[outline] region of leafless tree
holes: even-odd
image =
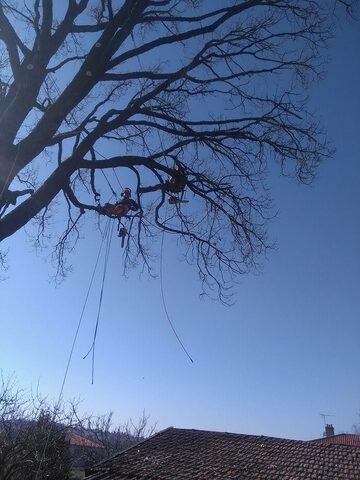
[[[15,382],[11,379],[5,380],[1,378],[0,391],[0,480],[41,480],[49,478],[56,480],[64,480],[69,477],[70,469],[69,447],[65,437],[66,430],[64,423],[68,424],[70,417],[59,411],[57,416],[62,423],[54,422],[53,411],[47,402],[38,395],[33,396],[18,388]]]
[[[114,425],[113,414],[112,412],[106,415],[90,417],[85,433],[92,438],[98,443],[103,446],[107,457],[112,455],[141,441],[155,433],[156,425],[149,422],[150,417],[143,412],[138,421],[129,420],[125,424],[119,425]]]
[[[137,422],[131,420],[122,425],[114,424],[112,413],[102,416],[82,414],[79,403],[75,401],[67,402],[61,401],[53,404],[38,393],[32,394],[18,387],[14,378],[0,378],[0,480],[44,480],[50,478],[56,480],[65,480],[69,478],[73,467],[89,467],[96,462],[121,450],[137,443],[154,433],[155,425],[150,425],[149,418],[144,412]],[[70,444],[70,433],[74,433],[94,442],[103,448],[84,447],[81,443],[74,445]]]
[[[221,296],[237,276],[253,268],[269,246],[265,225],[272,213],[271,202],[265,181],[270,165],[277,162],[283,174],[294,176],[301,182],[311,183],[319,163],[332,153],[322,129],[307,107],[305,88],[323,75],[326,43],[333,33],[333,19],[339,10],[353,8],[354,0],[228,0],[209,2],[197,0],[73,0],[55,3],[51,0],[33,0],[33,4],[8,0],[0,0],[0,240],[6,239],[33,219],[37,224],[36,242],[40,245],[49,235],[48,217],[61,210],[62,199],[67,210],[64,229],[55,243],[59,275],[66,273],[64,257],[79,238],[85,212],[94,215],[104,212],[99,203],[109,200],[102,172],[120,195],[119,186],[132,185],[142,213],[126,220],[126,266],[142,261],[149,267],[150,248],[157,233],[165,232],[179,237],[187,260],[197,264],[202,284],[218,288]],[[166,200],[167,186],[175,166],[184,170],[188,204],[179,201],[184,192],[169,206]],[[59,223],[65,219],[61,212]]]

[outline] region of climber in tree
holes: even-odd
[[[121,199],[114,204],[107,203],[99,209],[100,213],[114,218],[119,218],[128,215],[129,211],[133,211],[135,212],[139,210],[139,205],[131,197],[131,188],[126,187],[121,194]]]
[[[147,187],[139,187],[138,192],[141,193],[155,192],[156,191],[162,190],[170,194],[177,194],[183,192],[186,186],[187,180],[184,168],[180,165],[177,165],[175,169],[172,172],[170,179],[162,183]]]

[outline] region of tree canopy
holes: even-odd
[[[321,161],[332,153],[320,124],[307,107],[306,88],[324,74],[326,43],[333,33],[336,12],[353,7],[354,1],[290,0],[229,0],[210,2],[190,0],[71,0],[60,2],[34,0],[32,4],[0,0],[0,242],[32,221],[36,224],[35,242],[41,244],[52,228],[47,221],[50,212],[63,201],[67,212],[63,230],[54,244],[59,274],[65,274],[65,255],[75,244],[86,218],[96,216],[101,228],[104,203],[119,197],[123,187],[132,186],[132,195],[140,208],[128,223],[125,247],[127,266],[142,260],[150,268],[151,245],[156,234],[163,232],[180,237],[187,260],[196,264],[203,284],[218,289],[221,297],[237,275],[253,269],[270,244],[266,234],[266,222],[272,214],[271,197],[266,187],[266,176],[273,162],[277,163],[281,173],[295,177],[302,183],[311,182]],[[184,184],[168,203],[169,186],[175,170],[182,172]]]

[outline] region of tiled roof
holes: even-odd
[[[340,444],[344,445],[359,446],[360,448],[360,434],[336,434],[338,435],[334,435],[313,440],[311,441],[314,442],[326,444]]]
[[[67,440],[69,441],[70,445],[86,447],[91,448],[99,448],[103,449],[104,447],[101,445],[91,440],[73,432],[67,432],[66,435]]]
[[[360,480],[360,447],[281,439],[270,437],[170,428],[159,433],[147,440],[116,455],[94,467],[88,480]]]

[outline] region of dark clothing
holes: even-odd
[[[183,171],[183,170],[179,169],[174,171],[172,176],[170,180],[165,183],[166,187],[166,191],[170,193],[178,193],[182,192],[185,188],[186,184],[186,176]]]
[[[145,193],[158,191],[163,190],[168,193],[173,194],[181,193],[186,187],[187,178],[182,168],[178,168],[173,171],[171,178],[163,183],[147,187],[140,187],[138,190],[139,193]]]

